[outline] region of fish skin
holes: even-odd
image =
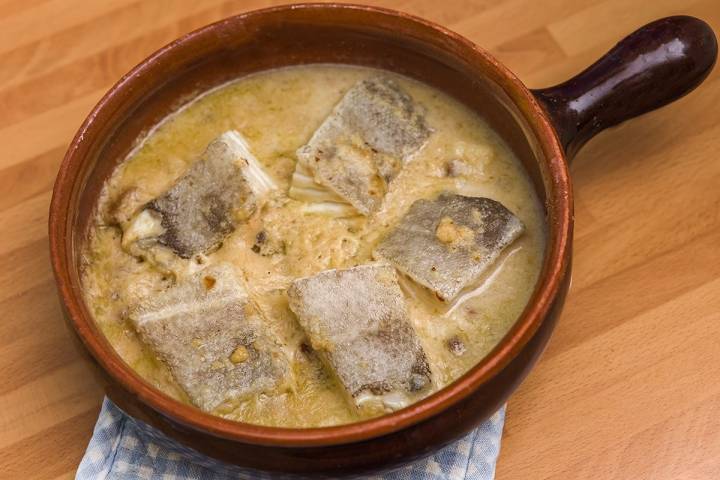
[[[255,209],[255,196],[244,175],[242,162],[247,162],[224,135],[211,142],[199,160],[194,163],[175,183],[166,193],[148,203],[146,208],[159,214],[164,233],[157,238],[158,243],[167,246],[182,258],[189,258],[198,253],[206,254],[216,249],[225,237],[236,228],[236,212],[243,216],[249,216]]]
[[[316,181],[332,190],[350,203],[361,213],[367,215],[377,208],[385,193],[389,184],[398,174],[409,157],[424,145],[432,131],[427,125],[422,108],[393,80],[386,77],[376,77],[360,81],[351,87],[334,109],[315,132],[309,142],[297,151],[298,160],[314,174]]]
[[[516,216],[499,202],[484,197],[469,197],[451,193],[444,193],[434,200],[422,199],[414,202],[396,227],[378,244],[373,253],[375,257],[393,264],[398,270],[434,292],[443,300],[452,300],[462,290],[473,283],[499,257],[503,250],[522,234],[524,226]],[[440,240],[437,235],[438,224],[447,217],[461,228],[469,228],[474,235],[469,243],[451,245]]]
[[[169,368],[173,376],[194,404],[204,411],[212,411],[223,403],[278,388],[284,381],[289,370],[287,360],[259,319],[248,314],[248,297],[234,268],[227,263],[209,267],[167,290],[141,301],[129,314],[129,319],[143,340]],[[231,361],[232,354],[240,346],[244,347],[248,355],[245,361],[236,364]]]
[[[403,295],[398,284],[395,270],[389,265],[370,264],[343,270],[326,270],[316,275],[295,280],[288,291],[290,308],[296,315],[301,326],[305,331],[312,345],[342,385],[352,405],[362,411],[362,399],[369,396],[381,400],[387,394],[398,393],[410,403],[410,398],[428,391],[432,383],[431,372],[422,346],[409,320]]]

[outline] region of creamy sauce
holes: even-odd
[[[304,338],[283,292],[294,278],[315,274],[326,269],[350,267],[372,261],[372,249],[398,221],[416,199],[433,198],[442,191],[492,198],[502,203],[524,223],[525,230],[473,289],[460,295],[451,305],[444,304],[406,277],[401,281],[411,319],[431,365],[435,388],[441,388],[465,373],[493,348],[519,316],[531,294],[542,263],[545,235],[542,211],[532,187],[518,160],[482,119],[449,96],[416,81],[390,74],[426,111],[426,121],[434,131],[429,140],[393,181],[379,210],[370,216],[345,219],[304,212],[305,203],[286,197],[295,164],[295,151],[306,142],[347,90],[358,80],[380,73],[371,69],[332,65],[315,65],[280,69],[249,76],[203,95],[157,126],[116,170],[104,188],[84,259],[83,279],[86,301],[100,327],[121,357],[147,381],[180,401],[189,401],[161,361],[141,342],[126,318],[128,309],[150,295],[172,285],[178,278],[214,263],[231,262],[245,275],[253,304],[261,312],[289,357],[293,374],[293,389],[276,395],[262,395],[217,409],[216,414],[235,420],[271,426],[306,427],[340,424],[359,420],[333,379],[302,345]],[[179,261],[175,274],[160,271],[152,263],[127,253],[121,246],[122,231],[108,222],[111,209],[129,188],[144,202],[165,192],[216,136],[233,129],[243,134],[261,164],[279,187],[277,195],[223,241],[223,247],[206,257]],[[252,250],[257,233],[263,229],[271,239],[282,239],[282,253],[263,257]]]

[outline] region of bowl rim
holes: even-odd
[[[54,186],[49,215],[49,236],[51,260],[61,302],[68,320],[90,354],[111,378],[155,411],[179,424],[223,438],[250,444],[289,447],[328,446],[357,442],[389,434],[411,426],[439,414],[467,397],[491,379],[515,358],[532,337],[548,314],[561,288],[569,263],[569,250],[573,222],[571,185],[565,155],[549,117],[526,86],[507,68],[487,52],[462,36],[438,24],[400,11],[363,5],[338,3],[304,3],[271,7],[246,12],[220,20],[185,34],[151,54],[120,79],[102,98],[87,117],[73,139],[61,164]],[[212,415],[176,400],[148,383],[120,358],[89,315],[84,315],[82,294],[70,275],[72,254],[71,203],[79,169],[84,160],[83,148],[93,133],[93,127],[98,116],[113,105],[120,93],[135,86],[145,71],[169,52],[184,48],[228,22],[241,23],[253,17],[297,10],[316,10],[325,11],[338,9],[354,10],[382,17],[390,17],[431,31],[473,57],[471,61],[483,63],[505,93],[520,111],[537,138],[547,162],[550,179],[545,203],[548,210],[548,241],[544,263],[533,297],[513,326],[490,352],[462,376],[431,395],[405,408],[383,416],[348,424],[308,428],[271,427],[239,422]]]

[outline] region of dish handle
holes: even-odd
[[[595,63],[568,81],[552,87],[532,91],[551,118],[568,158],[572,158],[585,143],[602,130],[667,104],[687,94],[699,85],[711,71],[717,58],[717,40],[710,26],[701,20],[688,16],[673,16],[657,20],[642,27],[621,41]]]

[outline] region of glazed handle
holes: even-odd
[[[661,19],[645,25],[624,39],[595,63],[576,76],[563,83],[549,88],[532,91],[549,114],[568,157],[572,158],[587,141],[604,129],[665,105],[687,94],[700,84],[711,71],[717,56],[717,41],[711,27],[697,18],[686,16],[674,16]]]

